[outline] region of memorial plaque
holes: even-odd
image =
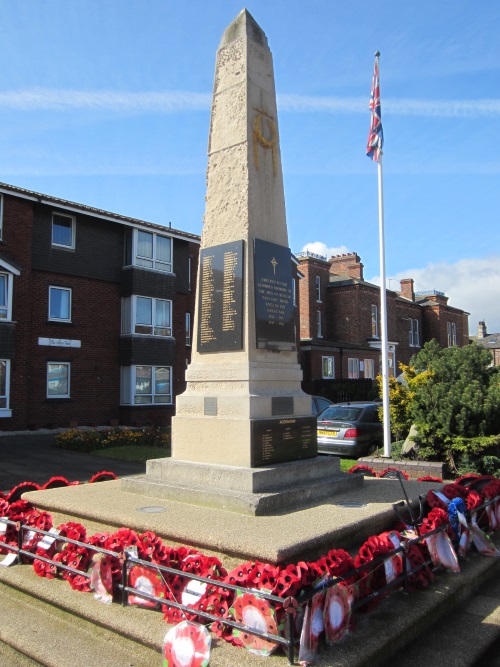
[[[259,239],[254,239],[254,264],[256,331],[257,347],[263,349],[286,350],[296,350],[295,325],[295,312],[293,298],[293,283],[291,253],[289,248]]]
[[[200,283],[198,306],[199,311],[198,330],[198,352],[219,352],[243,349],[243,240],[235,242],[229,243],[202,249],[200,253]]]
[[[251,420],[252,460],[252,467],[256,467],[309,458],[317,456],[317,421],[315,417],[290,418],[259,420]]]

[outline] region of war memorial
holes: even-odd
[[[249,13],[244,9],[224,32],[217,54],[209,138],[206,205],[199,264],[192,362],[187,371],[187,389],[178,399],[172,426],[172,457],[148,461],[146,475],[26,493],[22,497],[67,526],[85,526],[96,535],[110,534],[115,546],[135,532],[163,554],[163,564],[172,562],[174,554],[184,554],[184,570],[168,572],[185,585],[179,600],[195,604],[219,584],[215,562],[244,587],[248,573],[279,573],[286,593],[273,600],[288,617],[287,628],[294,627],[302,581],[298,573],[330,560],[329,591],[342,577],[335,567],[356,562],[349,552],[380,554],[381,535],[390,536],[395,519],[394,505],[403,499],[402,486],[395,480],[340,474],[338,458],[317,456],[316,421],[311,412],[311,398],[302,391],[295,330],[294,289],[296,266],[288,244],[273,67],[266,36]],[[2,641],[35,661],[4,664],[44,664],[59,667],[98,664],[107,667],[158,665],[166,626],[162,614],[135,607],[97,603],[91,595],[79,595],[61,578],[49,581],[34,574],[30,566],[0,567],[0,662],[4,655]],[[442,617],[473,593],[480,580],[499,572],[500,558],[472,558],[458,577],[444,573],[445,580],[410,597],[399,586],[389,600],[378,592],[405,562],[403,556],[387,565],[381,560],[377,578],[358,574],[357,585],[374,594],[374,607],[382,600],[381,613],[358,614],[356,632],[347,637],[352,599],[340,616],[343,643],[324,645],[313,661],[320,666],[390,665],[389,659],[413,640],[432,629],[433,619]],[[266,641],[266,633],[278,633],[276,625],[259,624],[275,615],[268,600],[265,613],[248,625],[231,609],[247,629],[260,632],[258,650],[251,631],[238,649],[218,638],[212,643],[211,666],[287,664],[283,651],[270,655],[278,644]],[[438,635],[410,664],[460,662],[451,649],[441,656],[442,638]],[[211,563],[194,594],[188,590],[186,562]],[[432,489],[426,481],[405,484],[416,512],[418,496]],[[209,664],[187,660],[185,637],[178,637],[182,660],[164,665]],[[337,617],[339,598],[329,598],[330,631]],[[123,567],[121,593],[127,586],[127,558],[124,550],[118,567]],[[103,594],[100,600],[110,603],[118,589],[116,582]],[[177,603],[174,596],[168,624],[186,617],[185,611],[174,619]],[[288,638],[288,660],[295,661],[293,630]],[[243,594],[259,600],[257,583]],[[150,559],[148,579],[154,588],[154,564]],[[241,603],[233,585],[234,609]],[[316,588],[307,591],[313,607]],[[288,588],[287,577],[300,583]],[[342,602],[351,595],[346,585]],[[314,576],[307,584],[317,586]]]

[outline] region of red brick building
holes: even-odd
[[[380,287],[364,281],[362,264],[358,255],[354,253],[327,258],[309,253],[298,253],[299,271],[303,276],[299,288],[301,354],[304,373],[304,389],[315,394],[326,380],[373,379],[380,373],[381,350],[380,333]],[[390,372],[397,375],[400,362],[407,364],[424,343],[434,338],[443,346],[468,344],[468,312],[448,305],[448,298],[440,292],[414,293],[413,279],[401,280],[400,291],[387,290],[387,322]]]
[[[0,430],[13,430],[93,424],[168,422],[175,409],[175,397],[185,389],[184,374],[190,351],[199,242],[197,236],[0,183]]]

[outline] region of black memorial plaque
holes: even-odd
[[[295,327],[295,312],[293,298],[293,283],[291,253],[289,248],[255,238],[254,245],[255,310],[256,314],[256,331],[257,347],[261,349],[288,350],[296,350]]]
[[[256,467],[309,458],[317,456],[317,421],[315,417],[297,417],[293,418],[270,419],[264,420],[251,420],[251,435],[252,467]]]
[[[243,349],[243,240],[202,249],[200,253],[200,291],[198,299],[199,318],[198,323],[198,352],[220,352]]]

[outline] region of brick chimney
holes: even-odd
[[[403,279],[400,281],[401,289],[400,295],[405,298],[411,301],[415,301],[414,286],[414,280],[410,278],[406,279]]]
[[[339,275],[343,275],[345,274],[352,278],[363,280],[363,265],[360,261],[360,257],[355,253],[350,253],[334,256],[332,256],[329,260],[331,274]]]
[[[484,321],[480,321],[478,325],[477,334],[477,338],[480,339],[484,338],[487,336],[487,332],[486,325]]]

